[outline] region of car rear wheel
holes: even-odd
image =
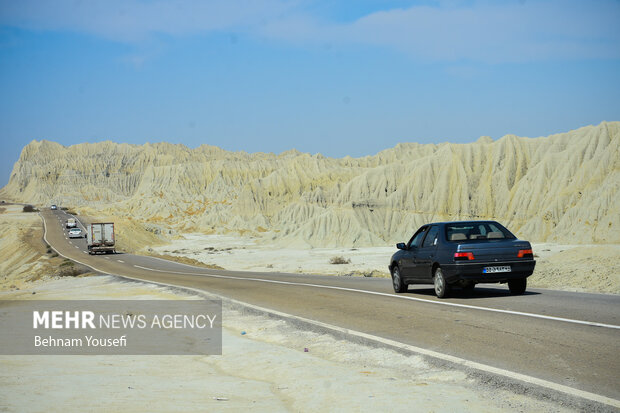
[[[443,275],[442,269],[439,267],[435,270],[434,277],[434,283],[435,293],[438,298],[444,298],[448,296],[450,291],[450,285],[446,281]]]
[[[400,272],[399,268],[396,264],[392,269],[392,278],[394,291],[397,293],[402,293],[406,292],[408,288],[407,284],[403,282]]]
[[[527,280],[528,279],[524,278],[523,279],[519,279],[511,280],[508,281],[508,285],[510,292],[511,295],[520,295],[524,293],[526,289],[527,284]]]

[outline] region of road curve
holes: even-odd
[[[618,409],[620,402],[620,295],[576,293],[531,288],[523,296],[509,296],[506,286],[492,285],[477,287],[473,293],[457,294],[453,298],[440,300],[434,297],[432,286],[412,286],[408,293],[397,295],[392,292],[390,280],[367,278],[213,270],[195,267],[150,257],[127,254],[87,255],[85,239],[68,239],[62,224],[68,217],[65,212],[45,210],[41,213],[45,225],[47,242],[62,255],[91,266],[101,272],[126,276],[138,279],[195,288],[262,307],[325,323],[521,374],[601,396]]]

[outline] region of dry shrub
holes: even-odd
[[[73,262],[67,259],[66,259],[59,265],[59,269],[55,275],[61,277],[74,277],[90,272],[90,270],[86,267],[81,265],[77,265]]]
[[[350,264],[351,262],[351,260],[350,259],[346,259],[342,256],[335,256],[330,259],[330,264],[338,265],[345,264]]]

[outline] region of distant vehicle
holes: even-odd
[[[89,254],[104,253],[115,253],[115,242],[114,223],[92,223],[86,227],[87,237],[87,246]]]
[[[74,218],[68,218],[66,222],[66,228],[75,228],[77,226],[76,221]]]
[[[57,205],[53,204],[54,205],[51,205],[50,209],[53,210],[57,210]]]
[[[392,256],[389,266],[395,292],[400,293],[406,292],[409,284],[434,284],[435,293],[438,298],[447,297],[454,286],[458,286],[464,289],[473,289],[476,283],[508,283],[510,293],[514,295],[522,294],[526,291],[527,279],[533,272],[536,264],[530,242],[517,239],[508,229],[494,221],[469,221],[465,222],[447,222],[427,224],[418,229],[409,242],[397,244],[398,251]]]
[[[81,238],[84,236],[81,229],[79,228],[71,228],[68,232],[69,239],[70,238]]]

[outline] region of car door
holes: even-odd
[[[399,264],[401,272],[401,275],[405,281],[409,280],[414,278],[415,271],[417,250],[421,244],[425,234],[428,229],[428,226],[423,226],[416,232],[407,245],[405,250],[403,252]]]
[[[431,268],[434,261],[438,242],[439,228],[437,225],[433,225],[426,232],[425,236],[420,246],[417,250],[414,262],[414,276],[416,280],[430,282],[432,279]]]

